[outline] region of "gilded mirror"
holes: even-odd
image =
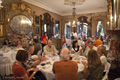
[[[18,15],[14,17],[10,20],[10,26],[13,32],[14,32],[20,35],[27,35],[31,36],[32,34],[32,29],[33,31],[32,26],[32,21],[27,17],[23,15]]]

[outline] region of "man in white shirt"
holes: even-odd
[[[48,40],[48,44],[44,47],[44,55],[48,55],[57,53],[57,51],[54,45],[52,45],[52,41],[50,40]]]
[[[80,39],[82,38],[78,38],[78,44],[79,46],[83,46],[84,44],[82,40]]]
[[[84,55],[87,56],[90,49],[91,50],[92,49],[97,51],[97,47],[94,46],[92,41],[88,41],[88,45],[85,50]]]
[[[66,38],[66,45],[69,50],[71,49],[72,45],[72,40],[68,38]]]

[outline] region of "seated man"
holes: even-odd
[[[25,69],[29,69],[29,68],[37,66],[40,62],[46,59],[46,58],[42,56],[43,57],[37,57],[31,58],[31,54],[33,54],[34,50],[34,45],[29,45],[26,49],[28,53],[28,61],[24,64],[23,65]]]
[[[3,44],[3,45],[8,46],[10,45],[9,39],[5,38]]]
[[[44,55],[48,55],[57,53],[57,51],[54,45],[53,46],[51,40],[48,40],[48,44],[44,47]]]
[[[61,61],[58,61],[53,64],[53,69],[52,69],[55,74],[55,79],[58,80],[78,80],[78,66],[76,62],[69,60],[69,55],[70,57],[68,48],[63,48],[60,55],[61,59]]]
[[[41,46],[38,40],[39,39],[33,39],[34,45],[35,50],[34,51],[32,55],[37,55],[40,50],[41,50]]]
[[[92,41],[88,41],[88,45],[85,50],[84,55],[87,56],[90,49],[91,50],[92,49],[97,51],[97,47],[94,46]]]
[[[95,40],[93,44],[97,47],[97,46],[102,45],[102,41],[97,38],[99,37],[95,37]]]

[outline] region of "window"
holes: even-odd
[[[78,25],[77,28],[78,37],[85,36],[83,35],[87,36],[88,30],[88,24],[83,22],[83,23],[76,24]]]
[[[96,36],[100,37],[101,35],[104,36],[103,28],[102,21],[98,21],[97,28],[95,36]]]
[[[65,34],[64,33],[65,37],[70,37],[70,23],[66,23],[65,26],[65,30],[64,32]]]
[[[56,26],[55,24],[56,28],[56,34],[59,34],[59,21],[56,21]]]
[[[46,29],[46,24],[44,24],[44,32],[48,31]]]

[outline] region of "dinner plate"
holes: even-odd
[[[32,57],[31,55],[31,59],[38,58],[38,56],[37,55],[33,55]]]

